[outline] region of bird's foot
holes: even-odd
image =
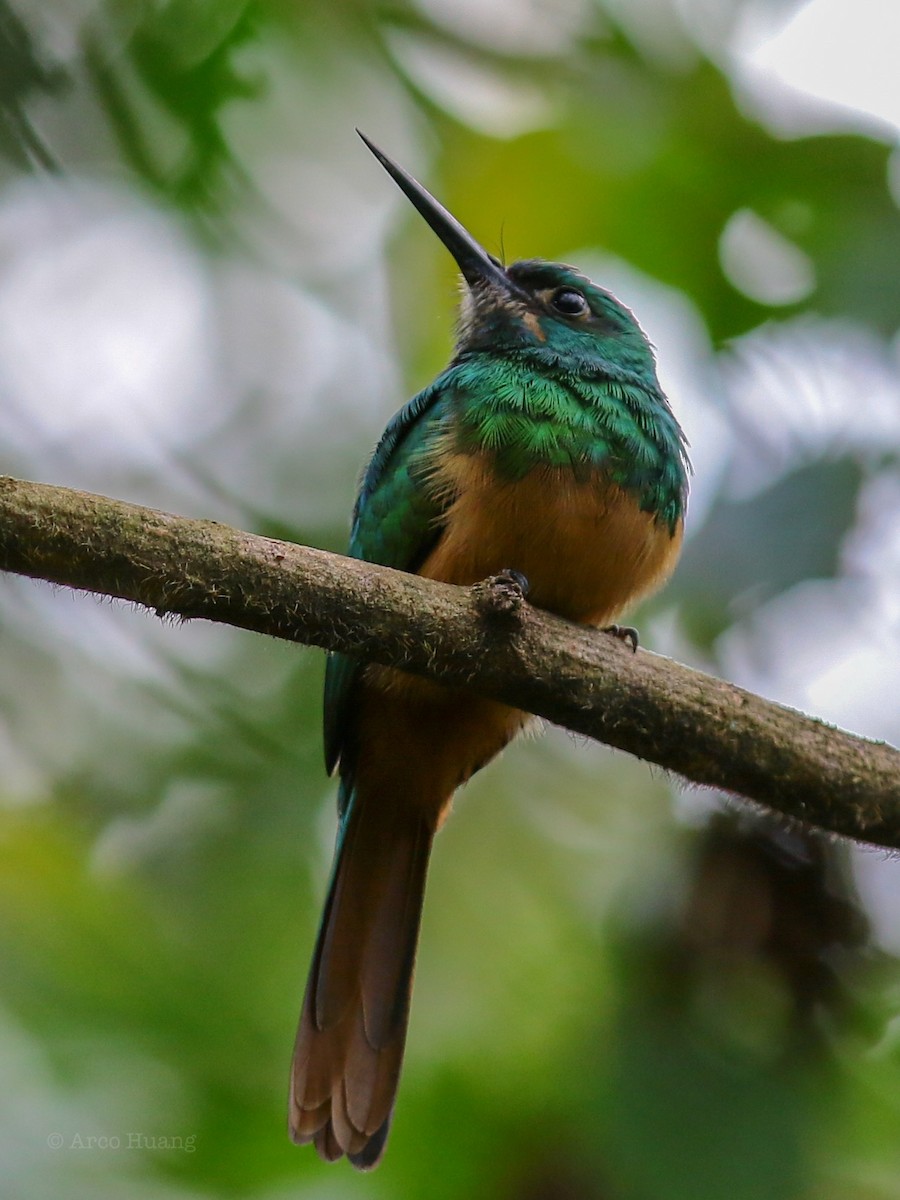
[[[516,617],[522,610],[529,588],[528,580],[522,573],[512,569],[506,568],[474,586],[477,607],[485,617]]]
[[[639,643],[639,635],[636,628],[628,626],[621,626],[617,624],[613,624],[602,628],[602,631],[625,643],[630,644],[633,653],[636,653]]]

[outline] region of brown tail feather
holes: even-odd
[[[346,1153],[353,1165],[364,1170],[377,1164],[386,1142],[403,1057],[419,924],[433,830],[421,808],[356,795],[352,797],[310,972],[295,1045],[291,1081],[290,1123],[292,1136],[297,1143],[314,1142],[321,1157],[331,1162]]]

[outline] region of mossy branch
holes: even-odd
[[[496,605],[488,584],[467,590],[313,549],[253,535],[211,521],[187,519],[96,495],[0,477],[0,569],[144,605],[160,613],[210,620],[403,668],[447,684],[467,686],[654,763],[697,784],[720,788],[826,830],[890,847],[900,847],[900,753],[889,746],[858,737],[643,649],[636,654],[609,635],[570,623],[526,605]]]

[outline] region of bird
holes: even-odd
[[[416,180],[359,131],[362,140],[450,252],[462,276],[456,348],[448,366],[390,419],[362,477],[352,516],[349,556],[453,584],[471,585],[505,571],[527,589],[528,603],[578,623],[605,628],[625,609],[660,586],[673,571],[681,547],[690,469],[686,439],[658,382],[654,350],[629,308],[572,266],[533,258],[505,265],[485,248]],[[328,657],[324,690],[324,738],[327,769],[339,774],[338,829],[333,867],[312,960],[292,1058],[289,1132],[297,1144],[312,1143],[326,1162],[346,1157],[360,1171],[375,1167],[385,1150],[402,1066],[429,854],[458,787],[498,754],[530,719],[515,707],[335,652]]]

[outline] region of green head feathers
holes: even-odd
[[[470,285],[463,300],[460,327],[459,349],[463,351],[480,347],[533,348],[566,363],[577,371],[585,365],[602,363],[643,376],[658,389],[652,348],[632,313],[613,296],[571,266],[536,260],[518,261],[504,270],[509,286],[505,292],[490,283],[486,286]]]
[[[536,259],[518,261],[507,267],[487,252],[425,188],[360,134],[365,142],[455,258],[465,281],[455,356],[449,367],[422,396],[423,404],[436,387],[458,398],[453,415],[465,445],[494,452],[498,470],[514,478],[540,466],[572,467],[580,476],[595,468],[640,497],[641,506],[674,529],[684,512],[689,467],[684,436],[660,387],[651,345],[630,310],[571,266]]]

